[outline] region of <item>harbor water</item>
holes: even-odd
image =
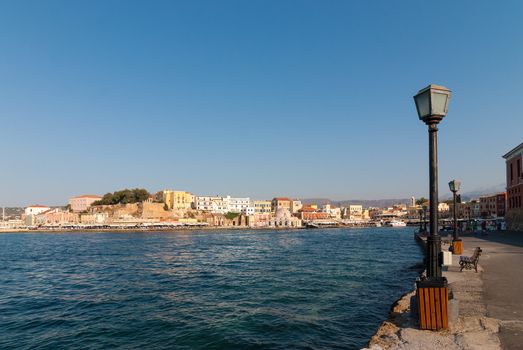
[[[410,228],[367,228],[357,229],[294,230],[290,231],[234,230],[128,233],[24,233],[0,234],[0,349],[358,349],[364,346],[388,313],[391,304],[404,293],[412,289],[418,273],[414,266],[422,260],[422,253],[415,242]]]

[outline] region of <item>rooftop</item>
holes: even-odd
[[[103,197],[98,195],[85,194],[87,195],[82,195],[74,197],[72,198],[95,198],[100,199]]]
[[[520,144],[505,154],[506,155],[501,156],[505,159],[509,159],[510,158],[516,153],[520,151],[522,151],[523,153],[523,143]]]

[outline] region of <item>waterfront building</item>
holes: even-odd
[[[353,220],[358,221],[363,219],[363,209],[362,205],[349,205],[348,210],[349,208],[349,220]]]
[[[324,212],[320,212],[316,211],[316,209],[310,205],[304,205],[301,210],[300,208],[299,214],[299,218],[303,221],[310,221],[325,220],[329,220],[331,219],[330,214]]]
[[[298,213],[299,211],[303,206],[301,200],[300,200],[294,199],[296,200],[292,200],[291,205],[291,213],[294,214]]]
[[[348,216],[347,218],[352,221],[359,221],[363,220],[363,209],[362,205],[350,205],[347,207],[348,211]]]
[[[493,195],[487,196],[483,196],[479,198],[480,210],[481,217],[486,218],[505,217],[505,211],[506,193],[499,193]]]
[[[324,204],[322,207],[321,211],[325,213],[329,214],[330,218],[337,219],[341,219],[341,209],[333,206],[330,204]]]
[[[254,206],[246,206],[248,207],[244,207],[241,209],[241,213],[246,216],[250,216],[254,215],[255,211],[255,210]]]
[[[79,221],[79,217],[78,213],[66,211],[58,208],[54,208],[38,214],[34,216],[34,220],[33,225],[60,225],[77,224]]]
[[[253,216],[252,225],[250,226],[257,227],[268,227],[270,224],[273,217],[271,213],[255,213]]]
[[[506,215],[505,215],[509,229],[518,230],[523,230],[523,142],[502,156],[506,162],[506,190],[507,196]]]
[[[194,196],[192,193],[184,191],[164,190],[163,193],[163,201],[168,209],[179,210],[186,210],[190,209],[193,204],[194,200]]]
[[[472,218],[479,218],[481,215],[481,206],[479,200],[472,200],[469,202],[469,206],[470,216]]]
[[[448,213],[450,209],[450,205],[444,202],[440,202],[438,205],[438,212],[441,213]]]
[[[70,198],[68,202],[72,211],[75,212],[82,212],[87,210],[92,204],[94,202],[102,199],[102,197],[98,195],[91,195],[87,194],[89,195],[83,195]]]
[[[250,198],[246,197],[234,197],[228,196],[224,197],[212,196],[194,196],[194,206],[195,210],[208,211],[212,213],[222,214],[226,214],[228,212],[237,213],[248,212],[250,213],[254,211],[254,207],[250,206]]]
[[[302,226],[302,222],[300,219],[293,216],[288,208],[281,207],[276,210],[274,215],[269,222],[269,227],[290,227],[288,228],[300,227]]]
[[[254,209],[256,214],[270,214],[272,211],[272,205],[271,201],[267,200],[255,200],[254,203]]]
[[[109,214],[106,212],[99,212],[101,213],[96,213],[80,214],[80,219],[79,219],[81,224],[85,224],[90,225],[88,224],[94,225],[99,224],[103,224],[109,221]]]
[[[496,215],[499,217],[505,217],[506,212],[507,194],[506,192],[504,192],[496,194]]]
[[[25,225],[24,221],[20,219],[10,219],[8,220],[4,220],[0,222],[0,229],[6,230],[9,229],[15,229],[24,227]]]
[[[25,216],[36,215],[37,215],[51,209],[49,206],[37,205],[31,205],[27,207],[26,207],[24,212]]]
[[[223,197],[213,196],[195,196],[194,203],[194,209],[202,211],[207,211],[212,213],[223,214],[227,213],[228,209],[226,204],[224,201]]]
[[[272,199],[272,211],[275,212],[276,212],[276,210],[281,208],[286,209],[290,211],[292,210],[292,202],[289,198],[285,197],[277,197]]]
[[[228,212],[236,213],[240,213],[244,210],[248,210],[247,209],[250,205],[250,198],[248,197],[241,198],[239,197],[232,197],[228,196],[223,198],[225,204]]]

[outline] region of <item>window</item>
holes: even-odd
[[[518,178],[521,178],[522,174],[521,173],[521,161],[519,158],[517,161],[517,174]]]
[[[511,162],[510,167],[510,180],[513,181],[513,165]]]

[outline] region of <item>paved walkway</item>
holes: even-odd
[[[523,349],[523,232],[491,232],[487,235],[468,235],[463,237],[465,247],[470,249],[480,245],[483,251],[480,261],[483,271],[482,275],[483,285],[483,302],[486,307],[488,317],[500,320],[499,338],[504,349]]]
[[[449,287],[454,295],[454,301],[449,301],[449,311],[455,316],[449,316],[450,326],[447,331],[436,332],[419,330],[415,313],[410,313],[410,307],[415,300],[413,292],[404,296],[393,308],[388,320],[383,323],[369,343],[369,349],[391,349],[414,350],[422,349],[461,350],[476,350],[523,349],[523,233],[505,232],[492,232],[487,235],[464,235],[464,255],[471,255],[475,247],[479,246],[484,250],[479,262],[478,273],[469,270],[459,271],[459,256],[453,256],[453,264],[443,274],[448,279]],[[453,309],[459,312],[451,312],[450,303],[455,303]],[[444,245],[442,250],[448,250],[448,245]]]

